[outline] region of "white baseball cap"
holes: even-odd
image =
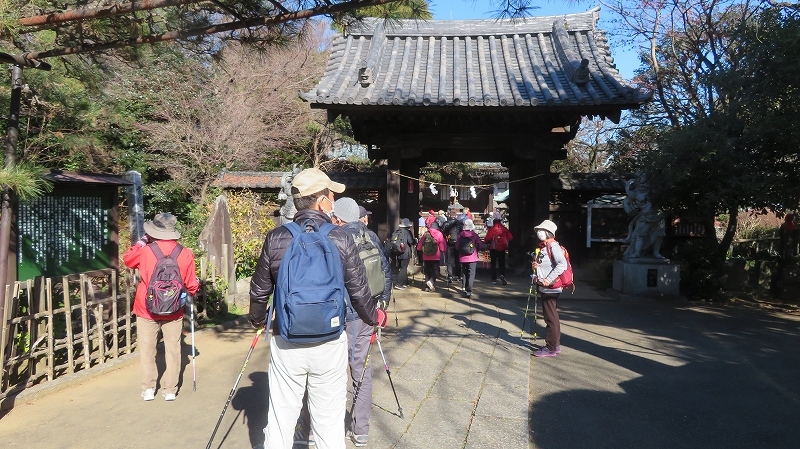
[[[294,177],[292,181],[292,187],[297,189],[299,193],[293,194],[293,198],[299,198],[314,194],[322,191],[328,189],[336,193],[342,193],[345,189],[345,185],[340,183],[334,182],[329,178],[327,174],[316,168],[309,168],[303,170]]]

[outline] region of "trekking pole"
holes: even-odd
[[[189,307],[190,305],[190,324],[191,334],[192,356],[193,385],[193,392],[196,392],[196,364],[195,360],[196,352],[195,348],[194,315],[194,297],[190,295]]]
[[[392,294],[392,299],[394,310],[396,323],[396,327],[399,327],[399,322],[396,307],[396,297],[393,291],[392,290],[391,296]],[[388,309],[388,304],[387,307]]]
[[[246,367],[261,334],[266,330],[266,326],[259,328],[252,342],[246,358],[233,386],[222,411],[209,441],[205,449],[210,449],[214,438],[226,411],[233,397],[239,382],[246,369]]]
[[[380,340],[381,334],[381,330],[379,327],[378,332],[378,336],[377,340],[378,346],[389,380],[392,390],[398,406],[398,412],[401,419],[404,419],[404,417],[394,385],[392,380],[391,375],[382,347]]]
[[[535,330],[537,315],[538,293],[538,287],[534,292],[534,314],[532,324],[532,330],[534,339],[533,341],[535,345],[538,336],[536,330]]]
[[[526,322],[529,309],[529,305],[530,299],[533,294],[534,286],[534,274],[531,274],[531,281],[529,291],[527,298],[525,311],[524,313],[523,322],[521,326],[521,330],[520,337],[523,337],[524,333],[524,327]],[[533,328],[535,326],[536,304],[536,300],[535,298],[534,315],[534,323],[532,326],[533,335],[535,340],[536,337],[535,331]]]
[[[370,343],[368,351],[362,371],[355,392],[354,390],[353,401],[350,412],[351,420],[351,431],[352,429],[352,421],[354,421],[353,415],[356,404],[357,399],[362,385],[364,376],[368,366],[371,354],[372,347],[372,343]],[[376,332],[376,330],[373,331]]]

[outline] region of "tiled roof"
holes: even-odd
[[[601,173],[564,173],[553,175],[550,180],[551,190],[572,190],[587,191],[610,192],[625,192],[625,183],[630,179],[634,178],[635,174]]]
[[[97,184],[126,186],[133,185],[133,183],[124,177],[119,175],[107,174],[89,173],[75,172],[56,170],[51,170],[42,174],[42,177],[56,183],[68,183]]]
[[[280,181],[285,172],[261,172],[239,171],[223,171],[212,185],[225,189],[279,190],[280,190]],[[328,176],[334,181],[344,184],[348,189],[367,190],[385,189],[386,185],[386,177],[385,173],[339,172],[328,172]]]
[[[322,105],[453,106],[515,106],[519,107],[597,105],[628,105],[632,107],[648,101],[652,93],[641,93],[623,80],[613,64],[605,31],[596,28],[600,7],[582,13],[511,20],[468,20],[424,21],[402,20],[394,24],[370,18],[358,29],[334,38],[326,72],[316,88],[299,95],[309,102]]]

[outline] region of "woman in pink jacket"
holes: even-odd
[[[434,286],[439,270],[441,256],[447,248],[445,239],[439,228],[439,224],[435,219],[431,221],[431,216],[428,217],[428,229],[419,240],[417,244],[417,251],[422,253],[423,265],[423,269],[426,281],[423,290],[427,292],[432,292],[436,289]],[[433,242],[429,241],[432,236]]]
[[[483,249],[484,245],[481,239],[474,231],[474,222],[470,219],[465,219],[462,232],[459,235],[456,245],[456,249],[459,254],[459,260],[461,264],[463,276],[463,289],[467,298],[471,298],[473,285],[476,272],[477,261],[479,260],[479,251]]]

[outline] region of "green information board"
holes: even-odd
[[[50,277],[108,268],[113,267],[111,258],[117,256],[117,248],[111,233],[113,207],[112,200],[117,187],[113,186],[111,191],[105,186],[84,186],[84,188],[62,188],[41,198],[19,204],[17,218],[18,268],[17,280],[25,280],[40,276]]]

